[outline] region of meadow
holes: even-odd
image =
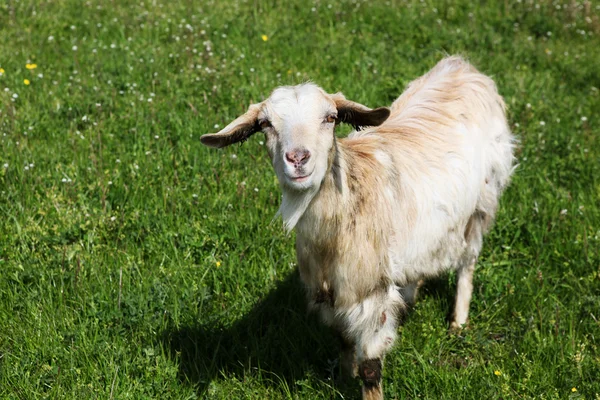
[[[0,399],[348,399],[360,396],[360,382],[340,376],[337,340],[307,311],[296,271],[293,234],[285,234],[279,220],[273,220],[281,197],[260,133],[245,143],[219,151],[201,146],[199,136],[217,131],[280,85],[314,81],[330,92],[342,91],[349,98],[372,107],[389,105],[411,80],[423,74],[446,54],[461,54],[495,80],[507,103],[510,125],[519,139],[517,168],[477,267],[469,327],[455,336],[446,332],[455,286],[453,274],[427,283],[416,306],[405,318],[395,348],[385,360],[384,389],[388,399],[600,399],[600,1],[527,0],[496,2],[425,0],[360,1],[247,0],[199,1],[3,0],[0,9]]]

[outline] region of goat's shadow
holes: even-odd
[[[162,336],[163,343],[170,350],[169,355],[179,362],[179,380],[194,386],[201,397],[205,395],[211,381],[234,376],[241,380],[248,375],[258,371],[274,375],[262,381],[267,385],[291,388],[297,387],[297,382],[310,375],[328,382],[327,386],[331,387],[345,398],[360,398],[360,383],[343,375],[338,361],[340,344],[334,333],[320,323],[315,315],[307,313],[305,296],[297,271],[289,275],[253,307],[251,311],[231,325],[226,327],[201,324],[165,331]],[[447,279],[434,279],[427,282],[420,290],[419,298],[435,297],[451,302],[451,289]],[[402,323],[407,323],[412,313],[410,311],[401,318]]]
[[[456,286],[454,277],[449,278],[446,274],[439,277],[427,279],[424,284],[419,290],[419,294],[417,298],[417,302],[422,301],[427,298],[433,299],[437,299],[437,300],[446,312],[445,320],[449,324],[453,316],[453,307],[455,299]],[[407,316],[408,318],[410,315],[410,311]]]
[[[296,387],[298,381],[310,375],[323,380],[346,398],[359,397],[360,386],[358,382],[342,376],[338,360],[340,345],[332,331],[322,325],[315,315],[307,313],[305,296],[297,271],[288,276],[254,306],[250,312],[229,326],[223,327],[201,324],[165,331],[162,336],[163,343],[169,351],[171,357],[179,361],[179,379],[194,386],[201,397],[206,394],[210,381],[232,375],[243,381],[245,376],[258,372],[270,376],[264,384],[291,388]]]

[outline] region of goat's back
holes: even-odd
[[[381,143],[380,151],[388,154],[400,178],[397,193],[403,200],[396,216],[396,249],[391,256],[399,264],[412,265],[416,273],[430,263],[429,269],[433,275],[455,263],[465,248],[465,228],[474,214],[480,214],[487,225],[494,217],[500,194],[509,181],[513,163],[513,139],[505,117],[505,106],[492,80],[459,57],[450,57],[441,61],[427,74],[409,84],[408,89],[392,104],[390,118],[381,126],[352,134],[349,138],[370,137]],[[405,270],[407,277],[400,276],[399,281],[417,278]]]

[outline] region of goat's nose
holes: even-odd
[[[310,153],[308,150],[304,149],[295,149],[295,150],[288,152],[285,153],[286,160],[290,163],[295,165],[296,166],[300,166],[306,164],[310,157]]]

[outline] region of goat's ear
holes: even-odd
[[[263,103],[258,103],[250,106],[247,112],[234,120],[223,129],[217,133],[203,135],[200,139],[203,144],[210,147],[219,148],[225,147],[235,143],[242,142],[249,138],[253,134],[261,130],[260,126],[257,119]]]
[[[379,126],[390,116],[390,110],[386,107],[380,107],[375,109],[371,109],[363,105],[346,99],[344,95],[340,93],[336,93],[331,96],[335,103],[338,111],[338,121],[348,123],[356,127],[367,126]]]

